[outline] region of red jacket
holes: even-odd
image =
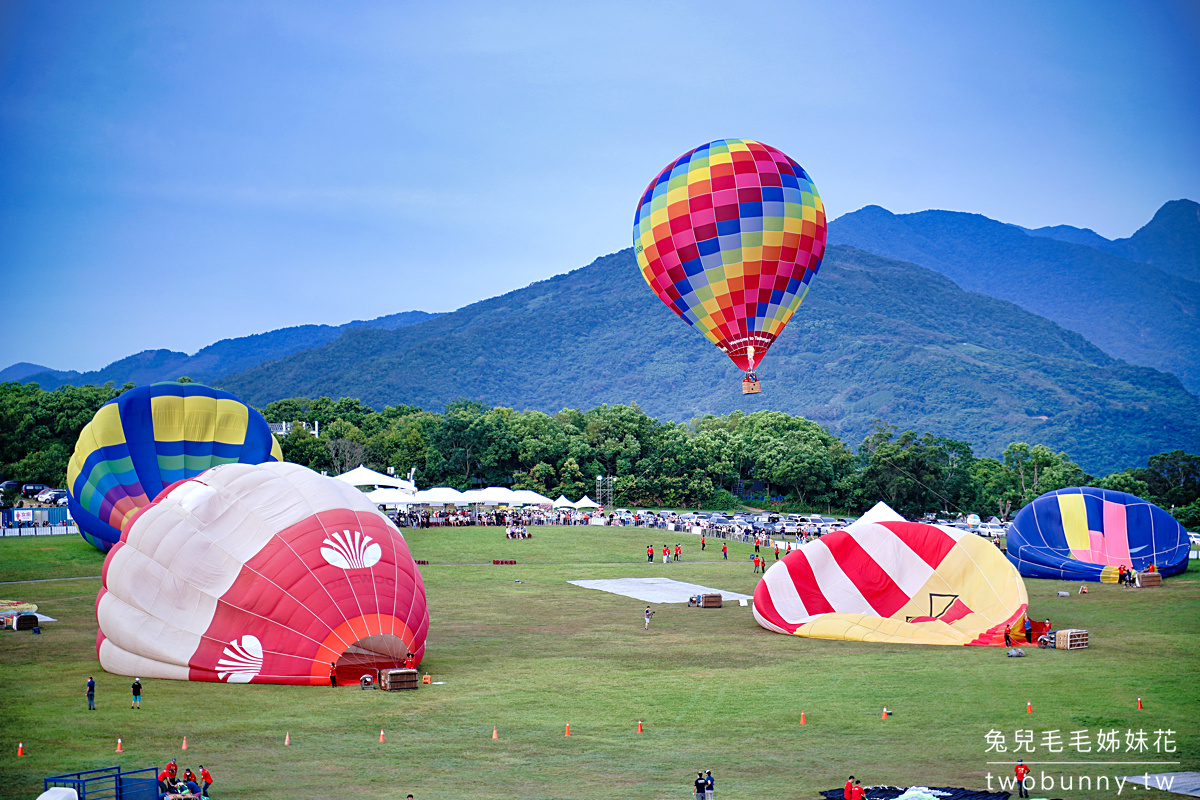
[[[208,770],[205,768],[201,770],[201,781],[205,783],[212,783],[214,782],[212,777]]]
[[[853,781],[849,780],[845,784],[843,796],[844,800],[850,800],[853,787]]]
[[[1014,772],[1016,773],[1018,781],[1023,781],[1026,776],[1031,770],[1027,765],[1021,763],[1014,766]]]
[[[863,796],[863,790],[861,786],[855,785],[851,791],[851,800],[862,800]]]

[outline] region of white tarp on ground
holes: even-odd
[[[721,594],[724,601],[751,599],[751,596],[675,580],[663,577],[653,578],[631,578],[567,581],[574,585],[629,597],[650,603],[687,603],[692,596],[703,594]]]
[[[1169,792],[1196,797],[1200,797],[1200,772],[1190,771],[1192,772],[1177,772],[1132,776],[1125,778],[1126,781]]]

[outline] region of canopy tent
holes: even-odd
[[[904,522],[905,519],[884,502],[880,501],[857,520],[855,524],[864,523],[893,522]]]
[[[380,505],[393,507],[398,506],[406,506],[414,503],[415,493],[396,488],[388,487],[382,487],[366,494],[369,501],[378,506]]]
[[[437,487],[416,492],[410,503],[421,505],[467,505],[471,502],[463,498],[463,493],[448,487]]]
[[[575,503],[574,507],[578,509],[591,508],[600,508],[601,506],[593,501],[586,495]]]
[[[378,472],[361,465],[336,477],[336,479],[356,486],[365,486],[388,487],[405,490],[411,493],[416,491],[415,483]]]
[[[488,487],[479,491],[479,496],[482,500],[476,501],[492,505],[506,505],[515,503],[515,494],[512,490],[505,487]]]
[[[552,502],[552,508],[576,508],[575,504],[568,500],[563,494],[557,499]]]
[[[551,499],[532,490],[515,490],[513,493],[513,502],[518,504],[527,505],[553,505]]]

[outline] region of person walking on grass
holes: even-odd
[[[653,546],[648,544],[647,549],[647,557],[649,563],[653,563]]]
[[[645,610],[644,615],[645,622],[644,629],[648,631],[649,625],[652,617],[655,612],[651,610],[651,609],[648,605]]]
[[[132,696],[131,709],[137,708],[139,711],[142,697],[142,685],[139,678],[136,677],[131,687],[132,691]]]
[[[702,553],[705,549],[705,544],[706,542],[705,535],[701,533],[701,537]]]
[[[727,543],[723,542],[722,545],[722,550],[723,560],[728,560],[727,551]]]
[[[86,685],[86,694],[88,705],[88,710],[96,710],[95,703],[95,682],[92,676],[89,676]]]
[[[706,781],[702,772],[698,771],[697,773],[697,777],[694,782],[694,790],[696,800],[705,800],[706,794]]]
[[[664,544],[662,552],[663,563],[666,564],[669,562],[670,556],[670,551],[669,546]]]
[[[705,791],[705,800],[713,800],[714,795],[715,785],[711,770],[706,770],[705,773],[706,786]]]
[[[776,561],[780,560],[779,559],[779,547],[778,543],[775,543],[774,548],[774,556]]]
[[[1026,777],[1030,771],[1029,767],[1023,763],[1023,759],[1019,759],[1014,769],[1017,779],[1017,783],[1019,791],[1019,797],[1024,798],[1029,798],[1028,790],[1024,782]]]
[[[680,544],[676,544],[674,551],[674,561],[678,562],[681,561],[682,548]]]

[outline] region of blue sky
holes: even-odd
[[[146,348],[192,351],[219,339],[309,322],[336,323],[411,309],[448,310],[574,268],[629,245],[633,210],[643,188],[668,161],[700,143],[725,136],[759,139],[786,151],[811,173],[832,218],[872,203],[901,213],[936,208],[970,211],[1029,227],[1070,223],[1112,238],[1129,236],[1165,201],[1200,194],[1200,3],[673,2],[508,4],[416,3],[71,2],[8,0],[0,4],[0,268],[5,290],[0,365],[27,360],[61,369],[89,370]]]

